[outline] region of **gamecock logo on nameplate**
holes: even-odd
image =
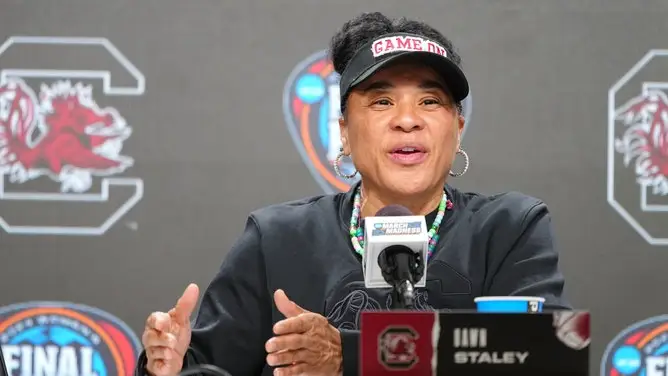
[[[668,50],[651,50],[610,88],[608,100],[608,164],[607,199],[610,205],[651,245],[668,245]]]
[[[409,327],[389,327],[379,335],[379,359],[381,364],[388,369],[401,370],[407,370],[411,368],[418,362],[417,349],[417,341],[419,334],[413,329]]]

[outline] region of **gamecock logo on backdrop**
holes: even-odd
[[[55,376],[62,375],[91,376],[132,375],[141,346],[138,338],[127,325],[117,318],[96,308],[68,303],[54,302],[32,302],[12,305],[0,308],[0,341],[9,375],[32,375]]]
[[[644,376],[665,375],[668,368],[668,360],[665,355],[668,347],[668,315],[662,315],[639,322],[625,329],[614,338],[607,347],[602,357],[601,370],[601,376]]]
[[[409,327],[390,327],[382,332],[379,337],[379,357],[380,363],[389,369],[395,369],[406,370],[411,368],[418,361],[417,350],[417,340],[419,336],[416,331]]]
[[[325,193],[346,192],[359,178],[358,174],[354,180],[342,179],[336,175],[333,165],[341,146],[339,125],[338,121],[340,117],[340,101],[339,76],[335,71],[325,49],[308,57],[299,63],[290,74],[285,85],[283,97],[283,107],[286,124],[295,145],[312,175]],[[464,115],[467,120],[465,130],[469,128],[471,109],[471,94],[462,103]],[[352,173],[355,169],[347,156],[343,161],[341,168],[347,174]]]
[[[114,177],[127,172],[134,164],[134,160],[122,149],[133,131],[128,121],[113,104],[118,97],[143,95],[145,86],[144,76],[106,39],[96,38],[24,37],[10,37],[0,48],[0,164],[0,227],[9,234],[102,235],[129,211],[143,197],[143,180],[132,177]]]
[[[608,139],[608,180],[607,199],[611,206],[651,245],[668,245],[668,50],[651,50],[609,90]]]

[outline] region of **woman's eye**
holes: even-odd
[[[422,102],[426,105],[435,105],[440,104],[440,101],[437,99],[427,99]]]
[[[379,99],[373,102],[375,103],[373,104],[385,106],[391,104],[389,100],[387,99]]]

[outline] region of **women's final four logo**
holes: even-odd
[[[284,89],[283,100],[283,107],[286,124],[297,149],[305,163],[321,188],[327,193],[346,192],[359,178],[359,174],[353,179],[343,179],[336,174],[333,166],[341,146],[339,125],[338,121],[340,117],[340,101],[339,76],[335,71],[326,49],[313,54],[300,62],[289,75]],[[464,116],[467,120],[465,130],[467,129],[470,121],[471,103],[471,95],[462,103]],[[340,166],[343,173],[348,174],[352,173],[355,169],[349,158],[344,157]]]
[[[636,323],[625,329],[612,340],[606,349],[602,358],[601,369],[601,376],[656,376],[668,374],[668,315],[661,315]]]
[[[78,376],[132,376],[141,347],[139,340],[132,330],[122,321],[106,312],[88,306],[59,302],[28,302],[0,308],[0,341],[9,375]]]

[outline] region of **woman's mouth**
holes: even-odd
[[[423,162],[426,158],[427,154],[425,150],[421,147],[409,146],[397,148],[390,153],[390,159],[394,162],[403,165],[407,166],[419,164]]]

